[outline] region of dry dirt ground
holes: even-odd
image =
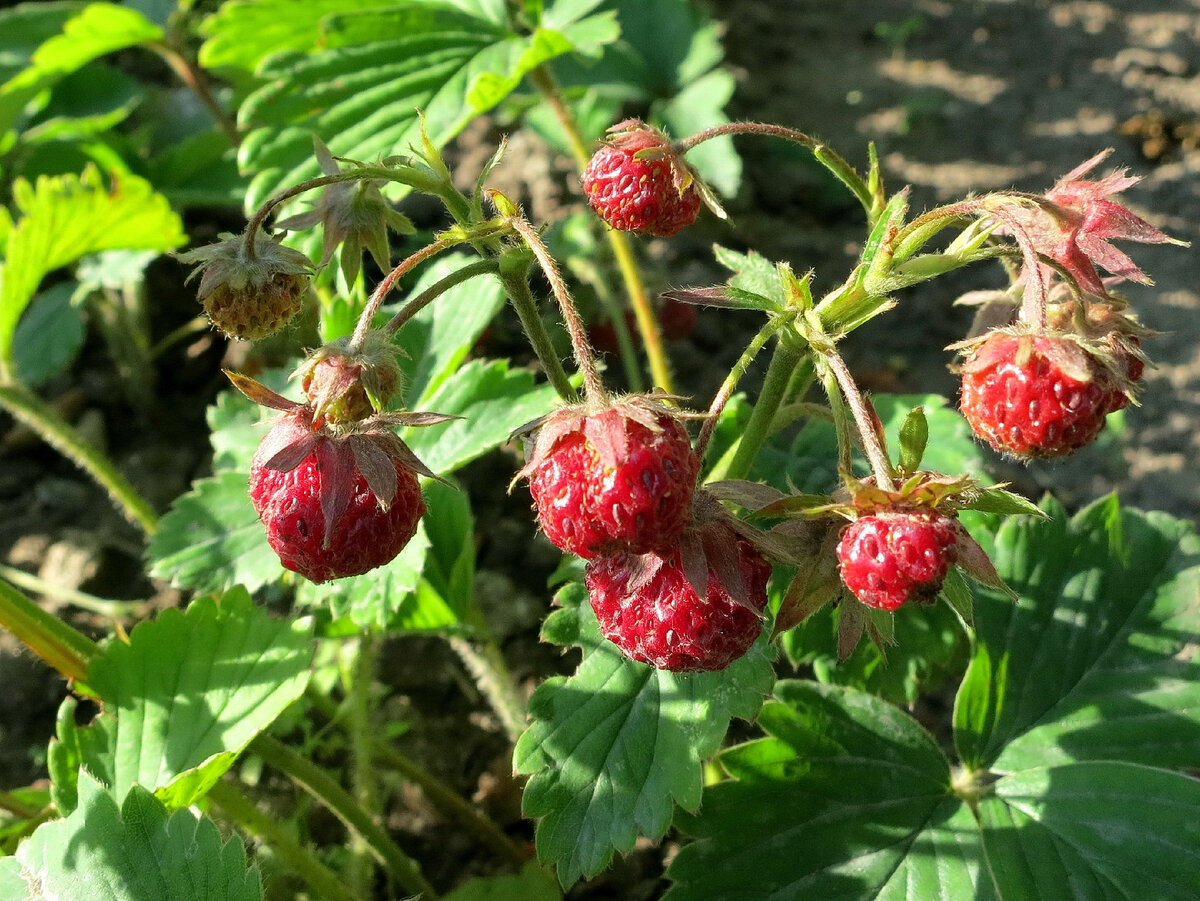
[[[1109,0],[1102,2],[1035,0],[776,0],[727,0],[713,4],[716,16],[726,23],[726,47],[740,78],[732,115],[792,125],[820,137],[861,166],[868,141],[875,141],[891,188],[911,184],[915,209],[991,189],[1040,190],[1104,147],[1114,151],[1101,169],[1124,166],[1145,179],[1123,197],[1133,210],[1194,247],[1123,245],[1156,281],[1153,287],[1129,284],[1124,291],[1143,323],[1163,333],[1146,345],[1158,367],[1147,374],[1142,406],[1128,412],[1123,433],[1064,462],[1004,473],[1026,489],[1053,489],[1069,502],[1083,502],[1115,487],[1127,503],[1195,519],[1200,515],[1200,276],[1195,247],[1200,236],[1200,3],[1195,0]],[[813,199],[805,174],[781,176],[771,152],[742,138],[748,183],[735,208],[735,224],[749,245],[792,261],[796,270],[832,268],[839,279],[862,228],[854,216],[814,218],[804,207]],[[909,292],[882,328],[851,337],[846,353],[863,364],[899,358],[904,390],[927,386],[953,393],[943,369],[951,357],[936,350],[959,336],[964,312],[948,307],[956,293],[978,287],[994,273],[977,273]]]

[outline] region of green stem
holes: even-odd
[[[527,265],[513,265],[514,257],[507,255],[500,258],[500,279],[521,323],[523,329],[549,380],[561,398],[568,403],[578,402],[579,397],[565,370],[539,313],[537,301],[530,289],[527,278]]]
[[[793,370],[802,362],[804,351],[788,341],[778,340],[763,381],[762,389],[732,458],[726,470],[725,477],[731,479],[743,479],[747,477],[754,460],[771,433],[776,413],[786,398],[786,390],[791,381]]]
[[[176,74],[179,78],[196,96],[209,112],[234,148],[240,146],[241,138],[234,120],[217,100],[211,89],[203,72],[187,55],[168,43],[155,41],[147,44],[147,48],[156,53]]]
[[[623,233],[614,229],[606,229],[605,233],[626,289],[643,342],[651,375],[656,385],[668,394],[674,393],[673,382],[657,322],[628,237]],[[565,101],[548,66],[543,63],[531,72],[531,79],[546,100],[565,134],[573,156],[580,171],[586,168],[591,155],[574,116]]]
[[[276,857],[305,881],[317,896],[328,901],[356,901],[364,896],[357,894],[344,884],[340,877],[322,863],[313,852],[299,844],[284,825],[285,821],[265,813],[232,782],[221,780],[209,789],[207,797],[225,817],[268,846]]]
[[[427,799],[441,811],[471,833],[500,856],[517,866],[522,866],[529,858],[522,848],[504,833],[497,824],[424,767],[404,755],[384,740],[372,735],[370,739],[373,756],[379,765],[391,768],[421,789]],[[340,715],[337,705],[325,695],[311,688],[306,693],[306,700],[332,722],[338,721]]]
[[[281,771],[323,803],[351,830],[362,837],[375,855],[404,889],[410,893],[422,895],[423,901],[438,901],[439,896],[421,874],[418,864],[401,850],[382,828],[369,817],[344,788],[323,770],[269,735],[261,734],[250,744],[250,750],[261,757],[269,765]]]
[[[894,490],[893,469],[885,451],[876,419],[871,413],[866,402],[853,379],[844,361],[834,348],[830,347],[821,354],[835,381],[836,385],[830,385],[829,380],[825,380],[827,392],[833,388],[829,396],[836,417],[845,415],[837,411],[839,390],[850,410],[861,439],[861,443],[875,478],[877,486],[886,490]]]
[[[695,452],[699,457],[703,457],[721,414],[730,397],[752,361],[781,326],[783,322],[775,316],[761,329],[740,356],[716,393],[708,411],[706,418],[695,443]]]
[[[394,334],[426,306],[438,297],[460,284],[480,275],[489,274],[498,274],[499,266],[495,260],[485,259],[464,266],[444,277],[405,304],[383,328],[385,334]]]
[[[361,350],[371,326],[374,317],[386,296],[403,276],[418,264],[460,243],[459,238],[443,238],[424,247],[412,254],[392,269],[373,291],[358,319],[355,330],[348,345],[353,352]]]
[[[0,385],[0,404],[17,419],[38,433],[40,437],[82,469],[105,489],[130,522],[138,526],[149,536],[155,532],[158,522],[157,514],[126,478],[117,470],[102,452],[89,443],[49,405],[42,401],[22,384],[10,382]]]
[[[85,682],[88,665],[98,652],[97,645],[81,633],[43,609],[23,594],[0,579],[0,624],[41,659],[68,679]]]
[[[525,242],[537,260],[549,284],[557,302],[572,345],[577,365],[583,376],[586,399],[596,403],[603,403],[607,396],[586,333],[586,328],[554,258],[531,224],[519,217],[511,217],[509,223]]]
[[[371,689],[375,679],[378,657],[378,647],[374,637],[365,631],[360,634],[348,689],[348,730],[350,741],[352,764],[350,778],[354,799],[367,816],[373,821],[378,818],[378,811],[372,760]],[[351,840],[350,882],[360,897],[367,897],[373,878],[373,869],[368,843],[356,833]]]
[[[527,726],[527,716],[525,706],[505,661],[494,640],[488,639],[478,648],[468,640],[452,637],[449,641],[453,650],[459,655],[492,708],[499,716],[509,739],[515,743]]]
[[[749,134],[776,137],[796,143],[812,151],[813,155],[850,189],[868,213],[872,214],[875,208],[875,200],[867,183],[848,162],[827,145],[800,131],[782,126],[753,122],[732,122],[709,128],[673,143],[674,150],[682,155],[702,142],[724,135],[744,135]]]
[[[4,579],[20,588],[62,601],[109,619],[118,620],[129,618],[138,618],[149,605],[149,601],[118,601],[101,598],[64,586],[55,585],[35,575],[0,563],[0,579]]]

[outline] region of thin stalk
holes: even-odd
[[[628,236],[614,229],[606,229],[605,234],[618,266],[643,342],[651,375],[656,385],[669,394],[674,394],[673,383],[657,320],[654,314]],[[584,141],[576,119],[567,105],[548,66],[543,64],[532,70],[531,79],[546,100],[565,134],[573,156],[580,171],[585,169],[590,158],[590,152]]]
[[[348,687],[348,732],[350,740],[352,763],[350,778],[353,796],[361,809],[374,822],[378,817],[377,797],[373,769],[371,706],[371,689],[375,679],[378,660],[378,645],[374,637],[365,631],[360,634]],[[350,882],[360,897],[367,897],[373,877],[373,869],[369,846],[363,837],[354,834],[351,843]]]
[[[19,799],[14,792],[0,791],[0,809],[6,810],[22,820],[29,820],[43,813],[46,808],[38,805],[32,805]]]
[[[726,470],[725,477],[731,479],[742,479],[747,477],[754,460],[769,436],[776,413],[786,398],[786,391],[791,380],[792,372],[803,359],[804,351],[788,341],[778,340],[765,376],[761,390],[745,429],[738,442],[737,449]]]
[[[418,264],[462,242],[456,237],[440,239],[422,248],[399,263],[376,287],[360,315],[349,344],[351,351],[361,350],[371,326],[373,318],[387,295],[401,278]]]
[[[366,841],[371,850],[406,892],[422,895],[423,901],[438,901],[439,895],[421,874],[418,864],[401,850],[382,828],[371,819],[344,788],[323,770],[269,735],[261,734],[250,744],[250,750],[260,756],[266,763],[282,772],[328,807],[347,827]]]
[[[798,144],[812,151],[814,156],[847,186],[870,214],[874,208],[874,201],[867,183],[848,162],[827,145],[800,131],[772,124],[752,122],[733,122],[709,128],[673,143],[674,150],[682,155],[702,142],[724,135],[760,135],[781,138]]]
[[[19,591],[0,579],[0,624],[47,664],[67,678],[81,682],[85,680],[89,662],[99,652],[96,644],[60,619],[47,612]]]
[[[263,812],[239,787],[230,781],[222,780],[213,785],[207,793],[207,798],[218,808],[222,815],[265,844],[279,860],[303,879],[317,896],[328,901],[357,901],[363,897],[346,886],[339,876],[321,862],[312,851],[299,844],[285,827],[283,821]]]
[[[468,640],[459,638],[450,638],[449,642],[452,649],[459,655],[492,708],[498,715],[509,739],[515,743],[527,726],[527,716],[525,706],[501,652],[493,640],[487,640],[478,648]]]
[[[477,276],[487,274],[498,274],[499,266],[495,260],[485,259],[464,266],[444,277],[405,304],[383,328],[384,334],[394,334],[431,302],[451,289]]]
[[[112,620],[119,620],[131,617],[138,617],[149,605],[149,601],[119,601],[100,598],[68,587],[55,585],[35,575],[0,563],[0,579],[6,580],[19,588],[59,600]]]
[[[10,382],[0,385],[0,404],[18,420],[35,431],[40,437],[83,470],[107,491],[111,499],[131,523],[140,527],[145,534],[152,535],[158,526],[157,514],[149,504],[101,451],[88,442],[48,404],[44,402],[22,384]]]
[[[538,311],[538,304],[531,291],[525,273],[507,271],[502,264],[500,272],[501,281],[517,315],[524,331],[550,382],[563,400],[569,403],[578,402],[578,394],[565,370]]]
[[[736,362],[716,393],[695,443],[695,452],[699,458],[703,458],[722,411],[752,361],[773,335],[778,331],[782,324],[779,318],[771,318],[752,340]]]
[[[521,237],[533,253],[548,281],[558,304],[571,342],[577,364],[583,376],[586,399],[600,403],[607,397],[586,332],[586,328],[554,258],[531,224],[517,216],[508,220],[510,225]]]
[[[203,71],[184,54],[166,42],[155,41],[147,44],[148,49],[156,53],[175,73],[180,79],[196,96],[209,112],[229,141],[233,148],[240,147],[241,139],[236,123],[216,98],[211,89]]]
[[[888,490],[894,490],[893,469],[885,451],[875,418],[869,411],[865,401],[842,358],[833,348],[822,351],[822,357],[836,381],[836,385],[849,408],[860,436],[862,445],[878,487]],[[838,400],[836,390],[829,398],[837,416]]]
[[[379,765],[390,768],[420,788],[428,800],[443,813],[473,834],[499,856],[520,867],[528,860],[528,854],[501,829],[497,824],[432,773],[377,736],[370,736],[372,755]],[[306,693],[306,700],[332,722],[337,722],[340,715],[338,706],[323,694],[310,688]]]

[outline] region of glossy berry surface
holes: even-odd
[[[1054,457],[1068,454],[1092,442],[1104,426],[1110,398],[1109,386],[1096,367],[1079,366],[1080,356],[1065,339],[996,333],[980,346],[963,367],[960,403],[962,412],[976,435],[996,449],[1019,458]],[[1074,365],[1064,365],[1066,358]]]
[[[589,561],[585,578],[590,601],[604,635],[630,658],[661,669],[679,672],[721,670],[745,654],[761,632],[763,622],[758,614],[767,603],[766,586],[772,570],[769,563],[748,543],[737,538],[738,563],[749,607],[736,603],[713,569],[709,568],[706,597],[701,599],[686,577],[677,550],[662,558],[654,558],[649,578],[638,576],[645,559],[623,554]]]
[[[326,541],[322,498],[323,486],[315,452],[310,454],[295,468],[285,472],[269,469],[256,460],[252,465],[250,477],[250,496],[260,519],[266,527],[268,541],[285,567],[317,583],[364,573],[392,561],[413,537],[425,508],[416,474],[396,462],[397,489],[391,503],[385,511],[361,474],[353,472],[349,503]]]
[[[911,600],[931,600],[940,589],[949,568],[955,560],[956,535],[952,520],[934,511],[882,513],[864,516],[849,524],[843,531],[837,547],[840,574],[844,585],[865,605],[891,612]]]
[[[591,424],[614,433],[610,445],[620,449],[608,459],[589,438],[584,426],[560,435],[529,475],[529,485],[543,532],[557,547],[585,558],[614,553],[645,553],[669,546],[689,523],[699,461],[692,449],[688,433],[678,421],[666,415],[657,416],[655,430],[612,409],[595,415],[604,421]]]
[[[582,177],[582,184],[590,205],[614,229],[662,237],[670,237],[694,222],[701,206],[701,199],[691,184],[680,193],[675,180],[676,165],[669,156],[638,159],[633,151],[603,145],[592,156]]]

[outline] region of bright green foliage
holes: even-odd
[[[153,792],[172,809],[194,803],[226,771],[243,748],[305,690],[313,655],[311,622],[272,618],[264,609],[254,606],[245,590],[234,590],[220,599],[203,598],[192,603],[186,612],[170,609],[133,629],[128,642],[113,641],[89,664],[88,681],[103,703],[103,711],[90,726],[75,731],[84,767],[101,780],[118,800],[123,800],[135,784]]]
[[[758,641],[747,655],[721,673],[675,674],[632,661],[602,637],[581,585],[572,582],[557,598],[565,608],[548,618],[543,632],[545,639],[582,645],[586,655],[574,676],[547,680],[537,690],[528,705],[534,722],[517,743],[513,768],[531,776],[523,797],[524,814],[538,819],[536,837],[539,860],[554,864],[564,886],[599,872],[610,863],[614,852],[629,852],[639,834],[658,838],[668,829],[675,804],[694,811],[701,803],[702,761],[716,751],[732,717],[753,718],[774,678],[765,641]]]
[[[316,132],[336,155],[365,161],[407,152],[420,144],[417,110],[423,110],[428,136],[439,147],[474,117],[499,103],[535,66],[575,49],[574,33],[587,49],[598,39],[594,21],[561,20],[558,29],[535,26],[530,33],[517,33],[508,23],[504,4],[461,3],[455,4],[395,0],[367,5],[315,3],[293,16],[295,5],[273,0],[227,4],[204,24],[208,40],[201,57],[206,64],[236,66],[252,74],[258,86],[239,107],[239,123],[249,131],[239,157],[243,168],[256,174],[246,203],[252,208],[281,188],[320,174],[311,150],[311,135]]]
[[[60,898],[75,901],[257,901],[263,896],[258,868],[248,866],[244,849],[237,837],[225,841],[212,821],[182,809],[171,813],[148,791],[135,785],[120,804],[85,772],[80,777],[80,805],[65,819],[44,823],[13,857],[0,858],[0,901],[24,901],[31,898]]]
[[[12,185],[18,218],[8,236],[5,261],[0,273],[0,373],[13,366],[13,338],[19,318],[31,301],[44,276],[87,255],[109,249],[140,249],[169,250],[185,243],[181,222],[147,181],[131,175],[116,176],[107,186],[96,169],[89,167],[82,175],[38,179],[35,186],[20,179]]]
[[[675,882],[667,901],[744,897],[877,899],[975,898],[1008,901],[1031,898],[1193,899],[1200,856],[1200,781],[1164,768],[1194,765],[1197,744],[1195,606],[1200,569],[1200,539],[1190,526],[1162,515],[1123,511],[1109,498],[1068,519],[1052,504],[1050,520],[1011,519],[1000,529],[990,550],[1002,576],[1021,596],[1018,603],[984,591],[977,606],[975,658],[956,702],[955,743],[968,768],[955,771],[922,726],[880,699],[854,690],[803,683],[781,683],[759,719],[769,737],[730,749],[719,757],[732,779],[707,791],[701,813],[679,823],[696,840],[682,850],[667,873]]]

